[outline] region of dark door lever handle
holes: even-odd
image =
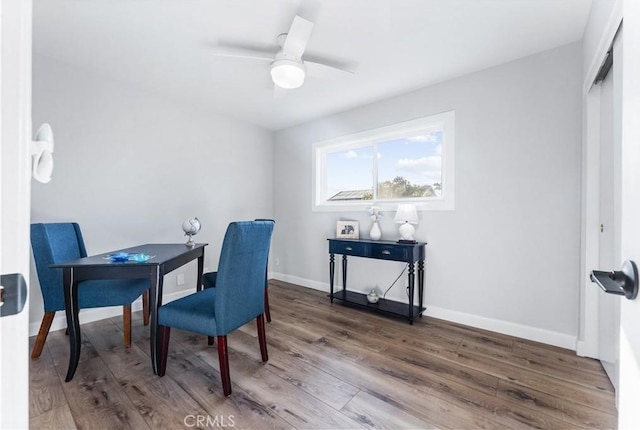
[[[606,293],[618,295],[624,295],[627,299],[632,300],[636,298],[638,293],[638,271],[635,262],[627,260],[623,263],[621,271],[608,272],[595,270],[591,272],[590,277],[591,281],[597,284]]]
[[[14,274],[6,274],[0,276],[0,283],[2,287],[0,290],[0,317],[4,317],[21,313],[25,305],[27,297],[27,292],[26,283],[22,274],[16,273]]]

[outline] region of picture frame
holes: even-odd
[[[336,234],[336,238],[341,239],[359,239],[359,223],[356,221],[337,221]]]

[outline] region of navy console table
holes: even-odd
[[[411,325],[414,319],[422,314],[425,309],[423,305],[424,295],[424,278],[425,242],[409,243],[401,243],[390,241],[381,241],[346,239],[328,239],[329,247],[330,301],[337,299],[347,304],[396,316],[406,317]],[[347,290],[347,256],[353,256],[383,260],[404,262],[408,264],[409,304],[402,303],[381,298],[374,304],[368,302],[367,295]],[[335,254],[342,254],[342,275],[343,287],[341,291],[334,292]],[[414,305],[415,279],[415,266],[417,262],[418,288],[418,306]]]

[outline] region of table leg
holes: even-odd
[[[154,374],[158,374],[160,357],[159,350],[159,346],[161,341],[158,326],[158,309],[162,303],[162,287],[163,277],[158,266],[155,271],[150,276],[149,306],[150,314],[150,349],[152,365]]]
[[[342,275],[343,291],[342,289],[343,295],[343,300],[347,299],[346,298],[347,284],[347,255],[343,255],[342,258]]]
[[[424,298],[424,261],[420,260],[418,263],[418,281],[419,307],[420,305],[419,315],[420,319],[423,315],[423,308],[424,308],[423,304]]]
[[[409,323],[413,325],[413,313],[414,301],[415,279],[415,263],[408,263],[409,268],[408,272],[409,292]]]
[[[202,279],[204,267],[204,249],[203,251],[203,255],[199,257],[198,256],[197,263],[198,267],[197,268],[197,280],[196,291],[201,291],[202,289]]]
[[[81,336],[79,320],[78,316],[79,312],[78,299],[78,283],[74,279],[73,268],[65,268],[63,271],[63,277],[65,308],[69,338],[70,352],[68,369],[65,382],[69,382],[73,378],[79,362],[81,347]]]
[[[330,253],[329,265],[330,285],[330,302],[333,303],[334,282],[335,266],[335,257],[334,253]]]

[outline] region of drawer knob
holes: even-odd
[[[351,251],[354,249],[351,247],[345,247],[345,250],[347,251]]]
[[[392,253],[388,250],[383,250],[382,253],[384,255],[389,255]]]

